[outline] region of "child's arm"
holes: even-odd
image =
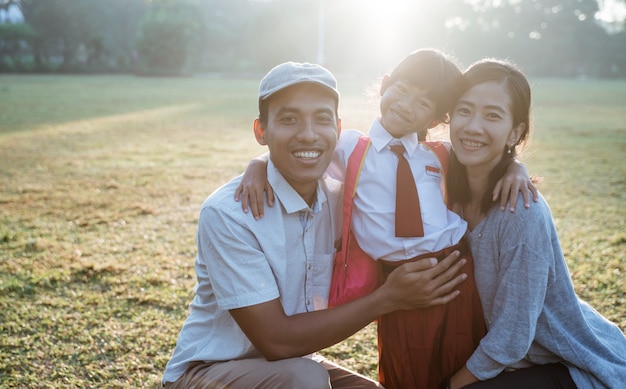
[[[507,202],[509,203],[509,211],[514,212],[518,196],[518,192],[522,192],[525,207],[529,209],[530,201],[528,190],[532,193],[534,202],[538,201],[538,193],[533,181],[529,175],[524,164],[518,161],[516,161],[509,166],[505,175],[497,182],[493,192],[493,199],[495,202],[500,196],[500,206],[501,210],[505,209]]]
[[[274,197],[273,190],[267,180],[267,174],[268,152],[251,160],[243,175],[242,179],[235,192],[235,201],[241,200],[243,212],[247,213],[249,205],[255,219],[263,218],[264,206],[264,193],[267,193],[267,198],[268,206],[272,207],[274,203]]]

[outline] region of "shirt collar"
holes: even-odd
[[[267,170],[267,177],[268,181],[272,187],[275,195],[284,208],[287,213],[291,213],[303,211],[311,211],[315,213],[319,212],[322,208],[322,204],[327,200],[325,192],[322,189],[322,185],[319,179],[316,191],[316,200],[311,208],[306,202],[285,179],[270,159],[269,158]]]
[[[397,144],[401,143],[405,148],[406,152],[410,157],[415,151],[419,145],[417,133],[411,133],[399,138],[395,138],[385,129],[380,121],[380,118],[376,118],[373,122],[371,126],[368,134],[371,139],[372,144],[378,153],[392,144]]]

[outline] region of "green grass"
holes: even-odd
[[[264,150],[254,142],[251,123],[256,113],[256,79],[234,80],[211,78],[152,79],[121,76],[0,76],[0,381],[0,387],[156,387],[186,315],[194,284],[195,232],[199,206],[209,193],[244,169],[249,159]],[[626,262],[626,158],[626,82],[544,80],[534,80],[536,131],[526,162],[531,172],[545,178],[540,187],[551,205],[578,294],[626,331]],[[323,352],[372,377],[376,376],[375,327],[371,325],[348,340]],[[341,78],[343,127],[367,129],[376,107],[363,93],[368,81]]]

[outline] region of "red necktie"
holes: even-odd
[[[413,175],[408,162],[403,155],[405,150],[404,145],[393,145],[389,147],[398,157],[398,162],[396,182],[396,209],[395,232],[395,237],[424,237],[423,226],[420,209],[419,199]]]

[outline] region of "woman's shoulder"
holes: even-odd
[[[526,220],[536,218],[542,218],[551,213],[549,206],[542,194],[538,192],[538,201],[532,200],[532,195],[529,191],[530,204],[528,208],[525,207],[523,194],[518,191],[517,201],[515,207],[514,212],[509,212],[509,204],[507,203],[504,211],[500,210],[499,205],[499,198],[491,213],[500,213],[502,217],[508,215],[516,217],[513,219]]]
[[[550,209],[544,197],[539,192],[538,197],[538,201],[533,201],[531,193],[530,207],[525,208],[523,195],[519,193],[514,212],[508,211],[508,203],[505,210],[501,210],[499,205],[495,205],[490,211],[488,217],[494,221],[494,227],[496,224],[502,233],[509,234],[514,233],[520,236],[528,234],[545,233],[553,230],[553,221]]]

